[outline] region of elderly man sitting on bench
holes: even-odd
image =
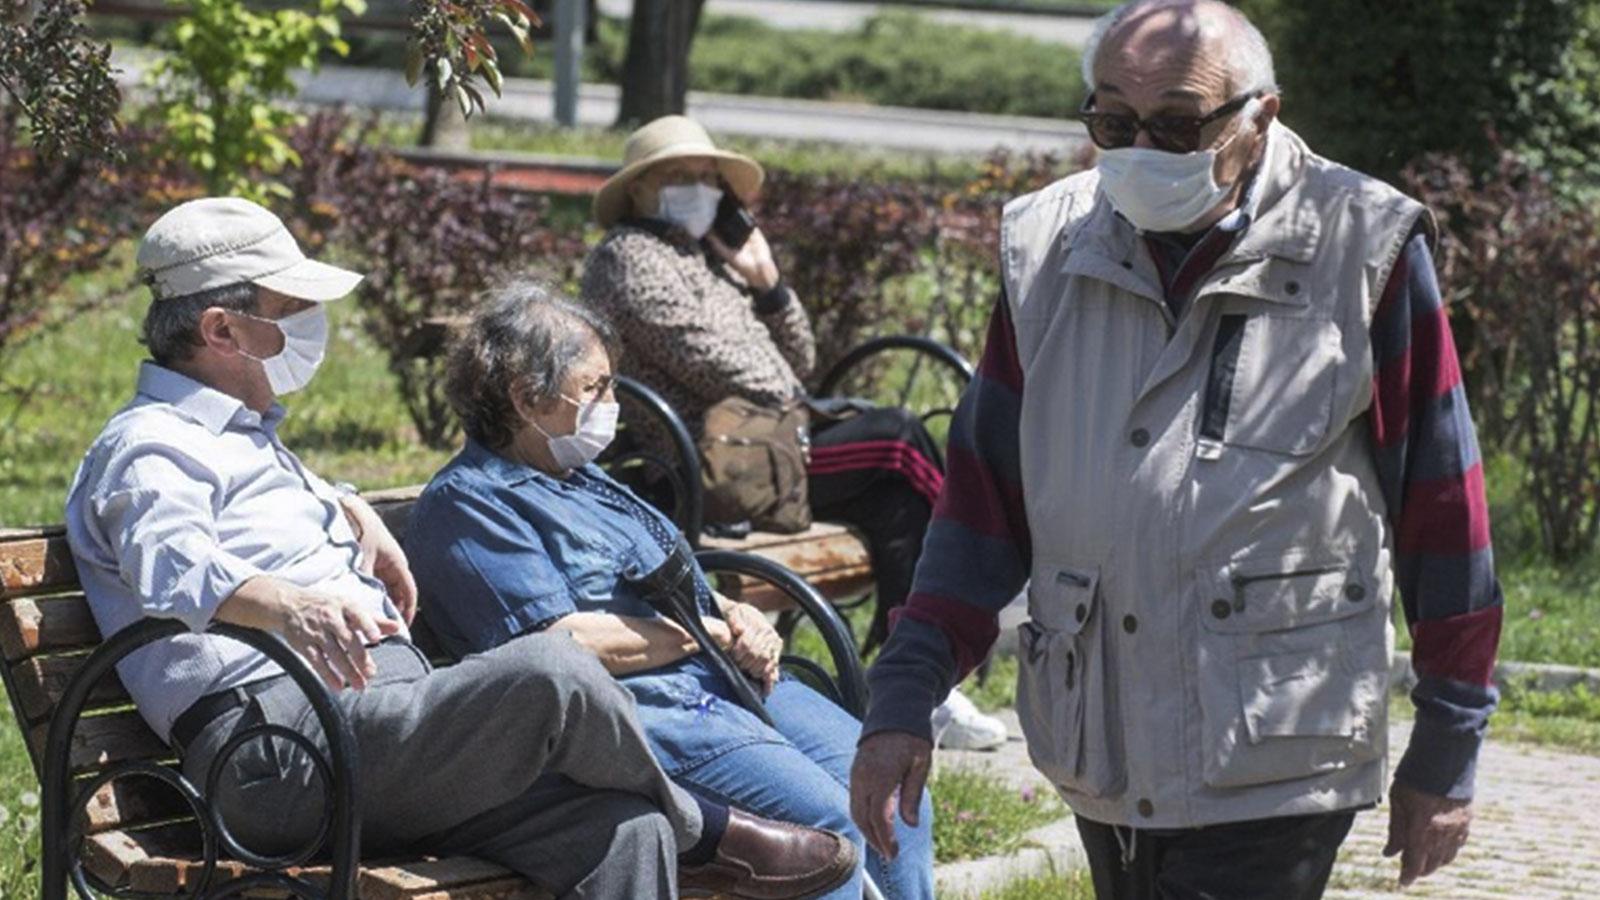
[[[181,753],[185,775],[197,785],[232,735],[264,723],[295,729],[327,752],[308,700],[265,655],[205,630],[215,620],[279,634],[330,685],[359,742],[363,850],[372,853],[473,854],[505,865],[561,897],[630,898],[721,895],[765,898],[809,896],[847,877],[856,863],[852,845],[830,832],[770,822],[687,794],[664,776],[641,732],[632,699],[592,656],[563,634],[535,634],[435,671],[408,638],[417,592],[401,549],[370,505],[313,474],[278,439],[284,411],[275,400],[308,384],[323,358],[328,329],[324,304],[350,293],[361,276],[305,258],[283,224],[266,209],[239,199],[202,199],[183,204],[156,221],[144,238],[137,260],[154,296],[142,334],[153,360],[142,365],[135,398],[109,421],[80,466],[67,503],[68,537],[89,604],[105,636],[148,616],[182,619],[193,631],[141,649],[120,664],[120,677],[149,725]],[[322,788],[312,759],[298,746],[264,735],[249,739],[226,761],[211,801],[240,842],[259,853],[280,853],[308,842],[321,820]]]

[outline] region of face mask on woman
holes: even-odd
[[[241,350],[241,354],[262,364],[270,386],[276,396],[282,396],[302,389],[310,382],[324,358],[328,336],[328,324],[325,307],[319,304],[301,312],[279,319],[269,319],[241,312],[235,313],[243,317],[272,324],[283,334],[284,346],[280,352],[270,357],[257,357]]]
[[[697,240],[703,238],[714,222],[723,193],[720,189],[703,184],[670,185],[660,188],[657,215],[661,219],[681,227]]]
[[[557,465],[567,470],[580,468],[596,459],[614,439],[621,408],[617,402],[595,400],[582,403],[560,394],[561,399],[578,407],[577,428],[571,435],[552,436],[535,421],[529,421],[547,439],[549,450]]]

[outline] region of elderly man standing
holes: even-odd
[[[887,842],[895,788],[903,810],[921,793],[929,758],[926,710],[982,657],[997,635],[996,612],[1027,582],[1030,619],[1020,630],[1019,708],[1033,760],[1074,809],[1100,898],[1318,898],[1356,811],[1377,804],[1384,790],[1391,596],[1397,586],[1414,642],[1416,727],[1392,780],[1389,844],[1405,884],[1451,861],[1467,837],[1476,753],[1497,697],[1490,680],[1503,606],[1491,559],[1481,465],[1429,250],[1434,225],[1425,209],[1385,184],[1319,157],[1282,124],[1266,41],[1240,13],[1215,0],[1145,0],[1120,6],[1101,21],[1083,61],[1090,93],[1081,116],[1101,153],[1097,166],[1007,205],[1000,238],[1004,293],[994,312],[979,376],[965,395],[950,443],[947,478],[909,601],[871,675],[872,701],[853,774],[854,813],[869,837]]]
[[[279,440],[280,396],[307,386],[323,359],[328,331],[325,306],[354,289],[361,276],[306,258],[277,217],[247,200],[214,197],[185,203],[160,218],[145,235],[137,260],[154,295],[142,336],[154,360],[140,368],[137,396],[111,419],[81,464],[67,503],[68,538],[91,610],[106,637],[144,617],[178,618],[193,631],[143,648],[119,664],[121,678],[145,719],[182,757],[185,776],[199,786],[234,735],[263,724],[301,730],[326,753],[326,743],[299,688],[260,652],[206,630],[213,620],[277,633],[332,686],[359,743],[363,850],[369,853],[473,854],[499,862],[561,897],[627,899],[706,895],[769,898],[809,895],[840,847],[836,834],[761,820],[688,795],[671,783],[653,759],[630,697],[587,652],[565,636],[529,635],[435,671],[407,636],[418,595],[404,555],[378,515],[360,498],[317,477]],[[244,846],[276,855],[302,846],[318,832],[324,787],[309,756],[289,744],[256,736],[225,758],[210,801]]]

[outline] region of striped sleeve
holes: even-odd
[[[1389,280],[1371,324],[1376,370],[1370,419],[1374,451],[1394,538],[1397,582],[1413,645],[1413,667],[1419,679],[1412,695],[1417,717],[1409,745],[1396,769],[1395,779],[1430,794],[1470,800],[1478,750],[1498,697],[1492,679],[1504,600],[1494,570],[1481,457],[1462,382],[1459,363],[1425,235],[1413,235]]]
[[[954,686],[983,660],[998,635],[998,614],[1026,583],[1030,564],[1031,542],[1023,504],[1018,441],[1023,375],[1007,301],[1002,295],[992,315],[981,362],[956,411],[948,442],[946,475],[925,540],[909,599],[893,614],[891,635],[869,673],[871,700],[862,736],[882,731],[903,731],[931,739],[930,714]]]

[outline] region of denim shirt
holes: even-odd
[[[496,647],[519,635],[546,628],[561,618],[580,611],[643,618],[660,615],[630,586],[629,579],[654,570],[667,554],[644,520],[648,517],[677,537],[673,523],[592,464],[559,478],[505,458],[469,439],[464,449],[431,480],[411,514],[405,549],[424,602],[420,611],[446,651],[457,658]],[[663,769],[674,775],[736,748],[758,742],[782,742],[783,738],[738,704],[726,682],[696,654],[658,668],[618,677],[636,698],[641,722]],[[708,602],[706,615],[721,615]]]

